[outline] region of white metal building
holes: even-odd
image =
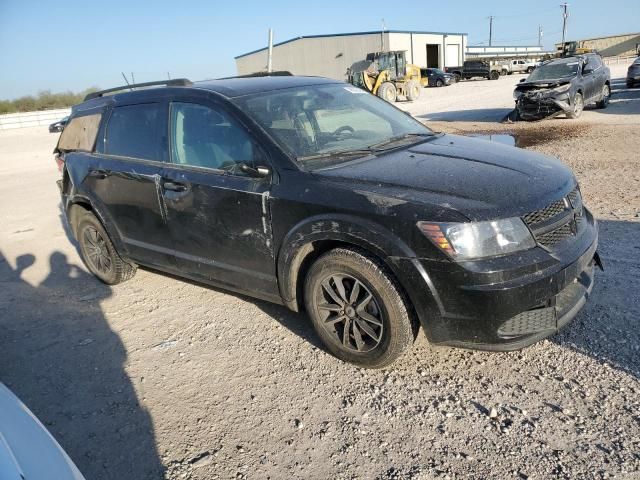
[[[552,52],[545,52],[541,46],[468,46],[466,52],[467,59],[486,58],[497,58],[501,57],[510,58],[539,58],[548,53],[554,53]]]
[[[289,71],[296,75],[315,75],[344,80],[348,69],[354,62],[364,60],[367,53],[386,51],[405,50],[408,62],[423,67],[459,66],[464,62],[467,43],[467,34],[461,33],[386,30],[378,31],[308,36],[297,37],[274,45],[273,50],[272,67],[274,71]],[[267,65],[268,50],[267,47],[235,57],[238,75],[243,75],[266,71]]]

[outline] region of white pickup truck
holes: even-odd
[[[530,73],[537,67],[537,62],[523,59],[517,59],[515,60],[510,60],[505,62],[501,62],[498,66],[498,69],[501,75],[505,75],[515,73]]]

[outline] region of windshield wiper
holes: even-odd
[[[409,138],[416,137],[430,137],[434,135],[430,133],[406,133],[399,135],[393,136],[386,140],[370,146],[368,147],[372,152],[376,152],[383,151],[383,149],[379,148],[396,142],[402,140]]]
[[[368,155],[374,153],[372,149],[368,148],[354,149],[327,152],[304,156],[298,157],[297,158],[298,161],[305,161],[323,158],[343,158],[347,157],[356,156]]]

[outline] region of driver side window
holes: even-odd
[[[239,167],[242,163],[253,167],[254,161],[254,145],[246,130],[235,120],[222,110],[199,104],[174,102],[171,105],[171,138],[172,162],[179,165],[185,165],[229,171],[236,174],[242,174]]]

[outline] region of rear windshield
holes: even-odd
[[[93,150],[95,143],[100,122],[102,117],[101,113],[74,117],[65,127],[59,139],[57,150],[66,152],[79,150],[89,152]]]

